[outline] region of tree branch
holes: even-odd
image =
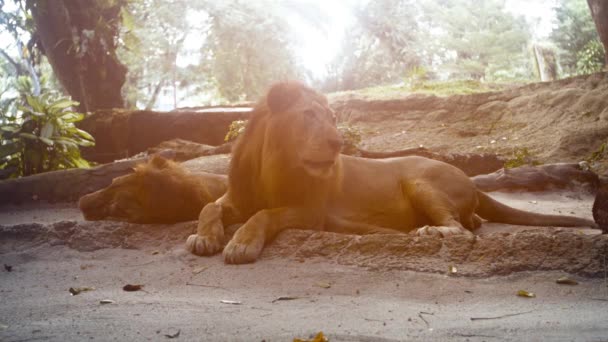
[[[0,53],[15,69],[18,75],[22,75],[26,73],[25,72],[22,66],[13,59],[2,49],[0,49]]]

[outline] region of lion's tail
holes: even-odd
[[[553,215],[534,213],[521,210],[510,207],[495,200],[481,191],[477,191],[477,195],[479,200],[479,205],[476,212],[479,216],[492,222],[504,223],[517,225],[538,226],[578,227],[583,226],[597,228],[596,223],[591,220],[577,217],[558,215]]]

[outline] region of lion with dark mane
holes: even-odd
[[[597,227],[593,221],[576,217],[538,214],[515,209],[498,202],[477,189],[472,182],[460,169],[445,163],[416,156],[378,160],[358,158],[340,154],[342,140],[336,128],[336,118],[325,97],[300,83],[287,82],[275,85],[257,105],[244,132],[235,145],[229,172],[228,192],[215,202],[206,205],[200,213],[197,232],[188,238],[186,244],[187,249],[196,255],[212,255],[222,250],[224,238],[224,227],[234,223],[245,222],[223,249],[224,260],[228,263],[245,263],[255,261],[268,241],[287,228],[301,228],[360,234],[409,232],[417,228],[416,234],[442,236],[466,234],[480,226],[483,218],[490,221],[521,225],[550,226],[582,226]]]

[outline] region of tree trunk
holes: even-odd
[[[29,1],[36,29],[36,34],[51,65],[57,78],[72,98],[80,103],[79,110],[84,112],[107,108],[123,108],[124,104],[121,93],[121,89],[125,81],[127,68],[118,61],[115,52],[115,39],[118,32],[118,24],[120,16],[120,5],[105,7],[95,0],[56,0],[52,1]]]
[[[587,0],[591,13],[595,23],[598,34],[602,43],[604,47],[605,61],[605,65],[608,66],[608,1],[604,0]]]

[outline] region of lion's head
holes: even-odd
[[[86,220],[112,219],[138,223],[164,223],[186,221],[196,219],[200,211],[205,204],[216,199],[225,191],[225,185],[220,193],[210,193],[202,180],[192,175],[176,163],[155,155],[148,163],[140,164],[135,167],[133,173],[115,178],[110,186],[80,198],[79,206]]]
[[[249,203],[243,205],[257,209],[313,201],[328,190],[327,182],[335,183],[334,178],[339,176],[340,164],[339,155],[343,142],[336,126],[336,118],[325,97],[303,84],[295,82],[285,82],[274,85],[256,107],[244,132],[235,145],[230,171],[230,188],[239,194],[235,200],[240,202],[242,198],[249,198]]]

